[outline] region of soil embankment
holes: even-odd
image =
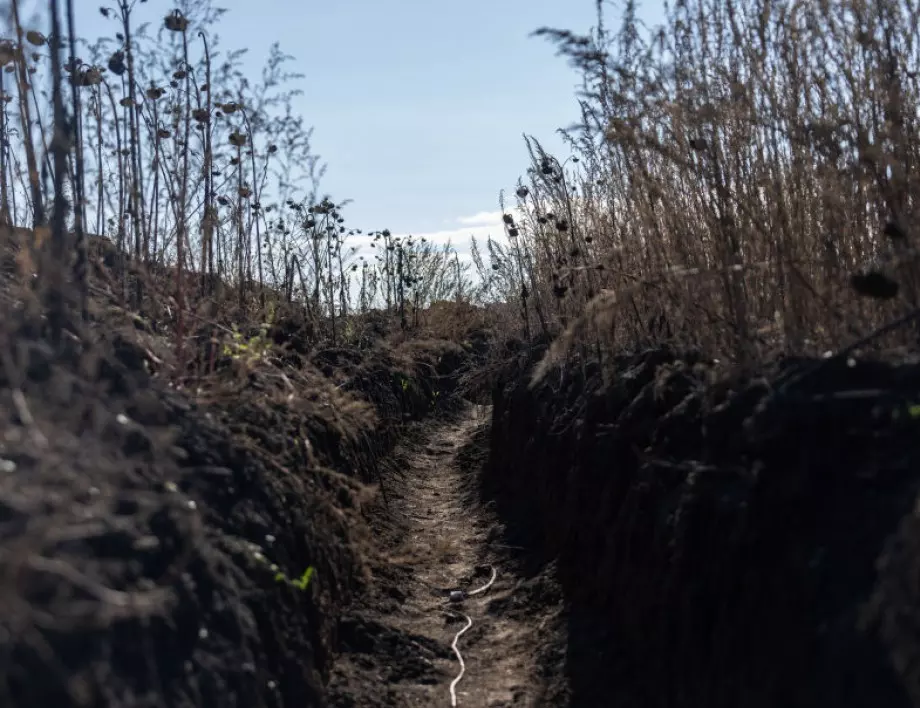
[[[914,635],[918,525],[914,502],[920,487],[920,366],[862,361],[788,361],[757,377],[730,376],[712,362],[659,349],[615,360],[606,368],[577,362],[529,386],[540,351],[525,353],[502,373],[490,407],[460,403],[452,394],[481,350],[437,340],[386,344],[379,336],[352,348],[295,349],[257,363],[222,354],[204,379],[170,376],[169,347],[138,318],[97,326],[93,337],[72,337],[55,350],[39,334],[35,318],[20,310],[3,322],[0,378],[0,639],[7,661],[0,703],[11,706],[319,706],[354,707],[451,705],[517,708],[540,706],[902,706],[918,704],[920,649]]]
[[[177,390],[169,365],[170,347],[137,316],[112,320],[110,311],[94,302],[92,334],[71,336],[56,350],[40,335],[41,319],[22,310],[7,312],[0,330],[0,642],[4,656],[0,700],[3,706],[323,706],[339,611],[367,583],[366,556],[370,534],[363,511],[382,460],[405,423],[433,411],[441,392],[448,392],[466,354],[447,342],[410,343],[396,348],[379,341],[360,350],[326,350],[253,363],[248,352],[216,358],[216,371]]]
[[[555,558],[568,612],[567,674],[575,706],[625,705],[662,706],[906,706],[914,690],[917,647],[902,621],[916,615],[916,591],[909,579],[916,562],[917,521],[910,521],[920,481],[920,449],[915,402],[920,401],[920,366],[855,361],[790,361],[757,377],[729,377],[711,362],[657,350],[615,360],[604,373],[596,364],[574,365],[552,372],[533,389],[527,385],[540,351],[522,355],[495,390],[490,456],[481,485],[536,564]],[[889,650],[901,658],[896,672]],[[899,542],[891,540],[905,518]],[[875,565],[884,557],[881,582]]]

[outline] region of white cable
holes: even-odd
[[[489,581],[483,586],[475,590],[471,591],[466,595],[470,596],[480,594],[488,590],[495,581],[497,576],[497,571],[495,567],[491,566],[492,575]]]
[[[456,708],[457,704],[456,686],[464,676],[465,672],[465,663],[461,653],[457,645],[460,638],[463,634],[471,628],[473,621],[471,617],[462,613],[447,612],[448,615],[456,617],[463,617],[467,623],[465,627],[458,632],[454,637],[451,647],[458,660],[460,666],[460,670],[458,674],[451,683],[450,688],[451,704],[452,708]],[[451,593],[449,602],[460,602],[467,597],[480,594],[488,590],[493,584],[497,577],[497,571],[495,567],[491,566],[492,575],[489,581],[481,587],[466,593],[462,591],[455,591]]]
[[[456,686],[462,678],[465,672],[465,662],[457,646],[460,637],[472,626],[473,622],[471,618],[467,615],[459,615],[465,618],[467,622],[466,626],[457,633],[454,638],[451,646],[460,664],[460,670],[458,674],[451,683],[449,688],[450,692],[452,708],[456,708],[457,704]],[[449,613],[455,616],[455,613]]]

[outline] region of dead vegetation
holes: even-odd
[[[345,240],[362,234],[344,225],[343,206],[316,192],[320,168],[302,118],[292,115],[289,58],[275,46],[259,84],[242,75],[238,52],[223,52],[208,40],[219,13],[208,0],[179,3],[154,29],[135,23],[136,3],[125,0],[100,9],[113,24],[112,36],[87,45],[76,36],[74,3],[51,0],[37,21],[15,0],[6,9],[0,47],[0,574],[0,704],[12,706],[323,705],[339,610],[369,582],[364,556],[372,539],[364,509],[383,491],[378,465],[406,423],[442,408],[475,347],[465,339],[478,325],[424,314],[431,300],[465,299],[469,282],[453,251],[381,231],[370,235],[383,254],[362,264]]]
[[[565,159],[546,154],[537,139],[527,139],[533,161],[505,209],[507,246],[492,241],[477,255],[480,272],[494,293],[518,305],[525,333],[563,334],[550,356],[558,362],[574,345],[607,355],[653,342],[696,349],[746,365],[784,353],[819,355],[860,338],[895,319],[911,314],[901,327],[870,343],[880,348],[915,344],[914,312],[917,306],[916,230],[918,77],[917,28],[920,16],[914,2],[845,0],[815,3],[707,0],[673,3],[660,26],[646,27],[639,20],[639,2],[626,2],[619,17],[601,10],[596,29],[586,37],[547,27],[536,33],[552,42],[583,78],[579,127],[564,133],[572,153]]]
[[[710,706],[917,705],[918,644],[908,628],[917,616],[917,399],[917,160],[920,99],[917,4],[900,0],[812,2],[694,0],[670,5],[661,27],[643,27],[636,2],[624,2],[616,27],[599,1],[598,25],[587,37],[551,28],[539,30],[581,74],[580,125],[564,133],[572,155],[557,159],[528,137],[532,163],[507,204],[502,198],[507,246],[493,240],[473,255],[490,291],[517,308],[516,335],[502,355],[513,362],[492,377],[494,409],[490,460],[481,482],[538,566],[556,562],[570,615],[566,664],[574,705]]]
[[[367,508],[387,486],[376,465],[407,421],[435,412],[456,389],[499,404],[484,487],[530,536],[519,542],[555,558],[571,613],[569,671],[574,706],[609,699],[609,667],[598,647],[618,647],[624,657],[614,667],[618,697],[644,705],[908,705],[918,694],[916,641],[901,621],[916,614],[914,524],[917,298],[915,235],[920,84],[916,38],[920,10],[909,0],[794,2],[703,0],[675,3],[662,27],[646,32],[629,1],[614,31],[601,11],[591,36],[542,29],[584,77],[580,128],[565,133],[572,155],[558,160],[529,137],[532,163],[504,210],[506,243],[473,244],[476,283],[451,247],[345,225],[347,203],[318,192],[321,164],[310,148],[310,130],[291,111],[291,59],[275,46],[260,84],[244,80],[238,55],[209,41],[219,14],[209,0],[193,0],[165,13],[153,30],[135,23],[131,1],[104,8],[114,36],[77,47],[73,0],[50,0],[43,31],[12,0],[0,46],[0,398],[0,630],[3,705],[322,705],[340,608],[366,585]],[[488,346],[495,328],[509,336],[504,350]],[[361,259],[354,248],[363,238],[377,253]]]

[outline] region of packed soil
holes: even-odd
[[[494,511],[477,499],[476,480],[488,453],[489,408],[466,403],[434,423],[421,426],[399,446],[386,467],[388,503],[379,505],[372,516],[377,548],[371,564],[374,589],[347,612],[338,626],[338,657],[331,684],[332,705],[339,707],[418,706],[460,706],[502,708],[560,705],[565,695],[560,660],[551,653],[564,645],[559,588],[550,569],[529,578],[505,540],[504,530]],[[452,648],[455,641],[465,666],[460,681],[461,665]],[[451,591],[471,594],[456,602],[450,600]]]
[[[106,298],[92,300],[90,325],[69,327],[60,345],[51,346],[41,314],[20,293],[4,301],[0,328],[0,706],[324,706],[339,612],[367,583],[366,549],[372,545],[363,507],[378,493],[379,465],[407,423],[426,417],[449,392],[466,355],[460,346],[439,340],[390,344],[378,336],[361,348],[276,352],[256,361],[243,354],[209,356],[206,337],[199,354],[216,365],[207,376],[193,376],[176,370],[171,343],[147,319],[121,310]]]
[[[272,323],[270,352],[229,352],[213,340],[214,323],[196,323],[181,368],[169,339],[168,308],[141,316],[118,307],[101,276],[86,325],[72,327],[52,346],[42,314],[9,288],[0,295],[0,706],[149,707],[387,706],[724,708],[920,706],[920,588],[916,580],[920,563],[920,363],[906,359],[787,359],[753,372],[733,370],[698,354],[655,349],[598,362],[575,358],[534,383],[531,376],[546,347],[514,344],[500,353],[466,310],[441,306],[427,337],[394,334],[385,318],[372,314],[351,323],[360,333],[346,345],[320,347],[296,318]]]
[[[918,615],[916,498],[920,487],[920,367],[913,361],[862,361],[855,357],[823,360],[786,360],[753,374],[733,371],[703,357],[659,349],[606,362],[574,361],[532,385],[531,375],[544,350],[524,350],[495,390],[490,458],[482,478],[483,497],[492,500],[536,565],[555,560],[564,599],[567,628],[566,673],[573,706],[799,707],[826,705],[854,707],[917,705],[919,644],[912,628]]]

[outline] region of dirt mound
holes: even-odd
[[[440,382],[451,378],[425,358],[376,350],[338,358],[326,350],[297,366],[258,364],[242,374],[238,367],[223,367],[197,385],[194,397],[172,387],[158,371],[163,362],[137,330],[114,327],[67,339],[62,351],[52,350],[38,335],[35,316],[7,311],[0,334],[0,639],[5,658],[0,701],[4,706],[322,705],[339,609],[365,581],[363,550],[367,532],[361,509],[381,455],[389,448],[404,418],[421,416],[435,404]]]
[[[865,610],[876,580],[875,562],[901,519],[911,512],[920,482],[920,460],[915,403],[920,399],[920,366],[858,361],[785,361],[758,376],[733,376],[701,358],[657,350],[618,359],[605,369],[585,361],[550,373],[538,387],[528,388],[529,374],[542,351],[522,355],[495,390],[491,456],[482,484],[487,495],[496,498],[504,515],[526,530],[525,542],[545,559],[555,558],[570,608],[568,668],[575,705],[605,705],[612,695],[629,706],[721,706],[908,705],[907,695]],[[901,560],[901,606],[909,605],[904,593],[905,565]],[[917,535],[908,523],[903,546]],[[889,612],[888,636],[899,634]]]

